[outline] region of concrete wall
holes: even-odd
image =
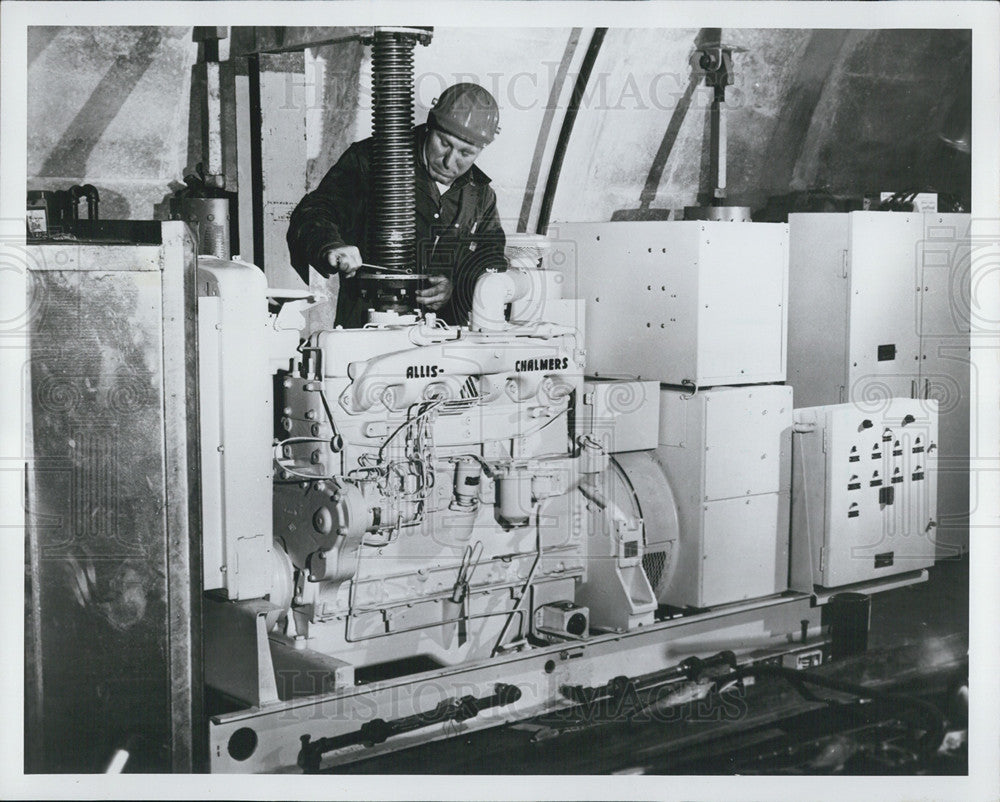
[[[967,162],[942,146],[936,136],[963,81],[971,50],[970,35],[960,31],[725,30],[610,29],[568,149],[552,216],[555,221],[585,221],[653,215],[703,200],[707,185],[708,90],[690,76],[695,43],[713,35],[747,50],[735,58],[736,85],[729,90],[729,181],[731,202],[761,207],[771,195],[818,188],[856,197],[869,190],[921,188],[968,194]],[[189,118],[199,99],[191,97],[191,67],[198,55],[189,28],[52,28],[34,28],[29,32],[28,188],[61,188],[88,181],[101,190],[103,217],[142,218],[165,216],[158,205],[197,160],[197,147],[188,148]],[[592,31],[571,29],[436,29],[431,46],[416,48],[417,123],[443,86],[456,80],[475,80],[492,89],[501,101],[501,137],[481,156],[480,165],[492,176],[507,229],[525,225],[526,190],[538,200],[567,97]],[[349,142],[369,132],[370,57],[367,47],[343,42],[311,51],[306,63],[308,182],[313,187]],[[338,28],[242,29],[235,29],[228,45],[235,53],[352,33]]]
[[[153,219],[155,207],[171,192],[171,182],[180,187],[187,160],[187,144],[191,65],[197,60],[197,45],[192,41],[190,28],[91,27],[86,28],[32,27],[28,35],[27,173],[29,189],[64,189],[76,183],[93,183],[100,192],[102,218]]]
[[[722,41],[747,49],[735,56],[736,83],[727,91],[729,144],[729,198],[737,205],[764,206],[769,196],[822,187],[841,194],[861,196],[867,191],[916,188],[968,193],[968,176],[940,168],[951,160],[936,136],[950,106],[971,51],[967,33],[944,31],[722,30]],[[579,116],[553,211],[554,221],[606,220],[647,207],[669,209],[708,200],[708,121],[711,90],[700,85],[687,97],[690,58],[700,32],[671,30],[610,30],[592,77],[606,88]]]

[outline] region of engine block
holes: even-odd
[[[494,656],[528,642],[584,639],[591,626],[619,627],[621,616],[602,616],[606,589],[600,592],[594,621],[585,602],[593,580],[628,582],[631,601],[625,627],[651,621],[656,605],[641,568],[641,521],[636,510],[624,513],[606,499],[625,492],[607,489],[609,455],[597,438],[577,425],[583,387],[584,354],[576,328],[538,323],[484,332],[441,326],[431,314],[421,322],[316,333],[303,345],[299,361],[275,377],[275,431],[274,537],[294,565],[292,611],[283,623],[287,635],[359,668],[421,657],[442,665]],[[616,549],[607,544],[631,531],[630,546]],[[603,563],[594,571],[588,557],[596,547]]]

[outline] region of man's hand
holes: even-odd
[[[433,311],[439,309],[451,296],[453,290],[451,281],[448,277],[441,275],[429,275],[428,280],[430,286],[417,292],[416,295],[417,300],[425,307]]]
[[[326,257],[329,264],[334,270],[339,272],[348,278],[352,277],[362,264],[362,260],[359,249],[354,246],[343,246],[345,247],[335,248],[327,252]]]

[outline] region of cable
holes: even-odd
[[[541,203],[536,232],[540,234],[547,233],[548,226],[555,194],[563,163],[577,115],[596,60],[608,29],[596,27],[580,68],[560,130]]]
[[[543,553],[541,531],[541,511],[543,506],[548,499],[544,499],[536,504],[536,555],[515,605],[505,623],[489,656],[494,657],[502,647],[503,641],[514,615],[521,612],[521,606],[525,597],[527,596]]]
[[[319,387],[319,392],[321,399],[324,408],[332,431],[331,446],[335,453],[339,453],[343,448],[343,438],[340,434],[333,418],[332,411],[321,383]]]
[[[299,443],[322,443],[332,447],[330,440],[324,438],[300,436],[298,437],[291,437],[274,444],[273,449],[273,460],[279,467],[284,474],[288,475],[282,478],[291,478],[291,477],[313,481],[319,479],[333,479],[338,474],[309,474],[301,473],[288,466],[284,465],[280,460],[287,459],[283,453],[279,455],[279,449],[283,450],[284,446]]]
[[[808,672],[776,666],[756,665],[745,668],[737,669],[735,673],[739,679],[749,675],[778,677],[787,681],[807,698],[818,699],[802,686],[809,684],[888,704],[892,709],[901,704],[917,710],[924,718],[928,726],[920,741],[922,747],[928,755],[934,752],[943,740],[945,732],[943,715],[935,706],[918,698],[874,689],[853,683],[813,674]],[[833,700],[824,700],[831,704]]]
[[[383,459],[383,454],[385,449],[392,440],[405,428],[410,425],[414,424],[442,404],[441,400],[430,402],[420,402],[428,405],[425,409],[421,411],[414,417],[410,418],[410,411],[408,410],[407,417],[383,442],[377,453],[377,458],[380,463]],[[411,405],[410,410],[415,406]]]

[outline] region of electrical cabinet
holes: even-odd
[[[714,388],[693,394],[667,389],[660,390],[660,445],[655,454],[674,491],[678,512],[680,539],[677,549],[677,565],[670,586],[661,591],[659,601],[677,607],[702,607],[779,593],[787,589],[788,563],[788,506],[790,487],[790,443],[792,419],[792,388],[779,385]]]
[[[707,221],[563,223],[551,228],[552,243],[551,266],[563,275],[565,296],[585,298],[587,323],[586,339],[588,372],[599,377],[652,379],[678,386],[707,386],[784,381],[788,250],[788,227],[783,224],[745,223]]]
[[[932,399],[895,399],[866,405],[852,403],[795,409],[795,446],[793,454],[792,534],[793,548],[808,549],[814,583],[823,587],[836,587],[929,567],[935,560],[935,530],[937,525],[938,403]]]
[[[846,214],[794,214],[789,216],[790,242],[788,344],[788,383],[794,387],[797,405],[808,406],[853,402],[868,404],[891,398],[936,399],[940,406],[939,478],[937,552],[941,558],[968,548],[970,360],[970,216],[957,214],[854,212]]]

